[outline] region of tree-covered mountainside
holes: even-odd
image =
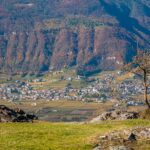
[[[73,66],[77,68],[78,73],[83,73],[83,69],[87,74],[101,70],[111,70],[120,68],[125,63],[131,61],[133,56],[136,55],[137,46],[138,44],[139,49],[147,49],[150,45],[150,0],[132,0],[128,1],[124,0],[120,1],[116,0],[44,0],[1,0],[0,3],[0,71],[15,72],[34,72],[45,71],[53,69],[60,69],[66,67],[71,67]]]

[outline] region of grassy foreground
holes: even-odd
[[[138,126],[150,126],[150,121],[146,120],[133,120],[129,121],[119,121],[107,122],[100,124],[81,124],[53,123],[42,122],[32,123],[1,123],[0,126],[0,149],[3,150],[90,150],[96,143],[98,139],[98,136],[103,134],[107,132],[110,132],[114,130],[119,130],[133,127]]]

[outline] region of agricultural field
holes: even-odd
[[[48,73],[42,76],[42,81],[40,82],[30,82],[30,84],[34,89],[39,90],[53,89],[60,90],[66,88],[70,83],[70,86],[74,88],[78,88],[83,87],[88,85],[88,83],[83,80],[77,80],[77,75],[75,70],[73,69],[64,69],[60,71],[56,71]]]
[[[71,68],[73,69],[63,69],[60,71],[46,72],[48,73],[42,74],[25,74],[19,75],[21,74],[9,75],[4,73],[0,73],[0,84],[10,83],[14,83],[18,80],[20,81],[27,82],[34,88],[32,89],[39,90],[46,90],[51,89],[60,90],[65,88],[70,84],[71,87],[74,88],[80,88],[88,85],[88,81],[87,83],[83,78],[83,80],[79,80],[77,79],[77,75],[75,69]]]
[[[33,79],[40,78],[36,76],[38,75],[28,75],[30,74],[22,75],[19,74],[9,75],[5,73],[0,73],[0,84],[11,83],[13,83],[17,80],[24,81],[26,81],[30,79],[31,80],[35,80]]]
[[[0,104],[3,105],[5,105],[11,108],[19,108],[24,110],[29,113],[33,113],[37,115],[38,116],[40,120],[55,122],[62,122],[60,121],[67,122],[79,122],[88,121],[94,117],[98,116],[98,115],[107,110],[111,108],[114,103],[113,101],[111,102],[107,102],[103,104],[97,103],[87,103],[79,101],[64,101],[66,100],[58,101],[47,101],[43,100],[32,102],[34,101],[24,101],[17,103],[10,102],[2,100],[0,100]]]

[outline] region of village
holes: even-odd
[[[61,100],[80,101],[87,102],[98,102],[100,103],[105,102],[111,100],[125,101],[129,105],[135,106],[138,105],[144,105],[144,103],[135,101],[134,97],[143,93],[143,90],[142,81],[138,79],[131,79],[123,81],[119,83],[116,82],[114,75],[110,74],[103,76],[103,79],[95,78],[94,78],[93,82],[92,82],[85,87],[79,88],[73,88],[70,83],[64,88],[59,90],[53,89],[41,90],[37,90],[35,89],[27,82],[20,81],[18,80],[13,83],[2,84],[0,87],[0,99],[5,100],[16,102],[18,102],[24,100],[29,100],[33,101],[40,100],[52,101]],[[40,80],[36,79],[35,82],[40,82]],[[149,94],[150,93],[150,89],[148,89]],[[80,77],[79,80],[81,80]]]

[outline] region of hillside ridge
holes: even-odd
[[[131,61],[133,56],[136,55],[137,43],[139,49],[148,49],[150,45],[150,2],[146,0],[131,0],[131,2],[114,0],[92,0],[94,1],[86,0],[60,0],[56,1],[50,0],[49,1],[45,0],[42,1],[38,0],[26,0],[23,2],[19,0],[12,0],[11,2],[7,0],[2,0],[0,3],[0,71],[4,72],[19,73],[25,72],[29,73],[42,72],[50,70],[57,70],[70,67],[76,67],[78,73],[85,71],[85,73],[91,73],[103,70],[114,70],[122,67],[124,63],[127,63]]]

